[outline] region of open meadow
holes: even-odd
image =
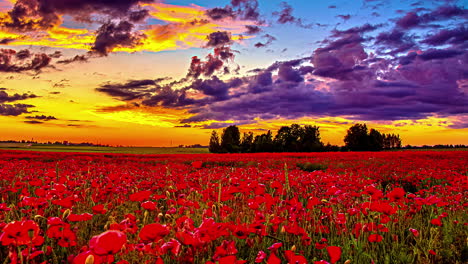
[[[399,263],[467,263],[467,250],[468,221],[466,213],[467,197],[468,151],[431,151],[253,154],[145,155],[0,151],[0,258],[6,263],[71,263],[75,264],[128,263]]]

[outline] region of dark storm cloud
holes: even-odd
[[[37,116],[26,116],[25,118],[27,119],[40,120],[44,121],[57,120],[57,118],[53,116],[39,115],[35,115]]]
[[[134,25],[127,21],[121,21],[118,23],[111,22],[109,21],[101,26],[97,31],[96,39],[92,50],[102,55],[106,55],[110,52],[117,47],[134,47],[140,44],[142,39],[146,37],[144,34],[132,32]]]
[[[146,15],[145,11],[137,10],[133,10],[135,6],[141,3],[150,3],[154,1],[150,0],[102,0],[98,1],[92,0],[17,0],[12,9],[8,13],[9,18],[1,22],[2,26],[16,30],[23,31],[29,31],[37,29],[48,29],[61,23],[60,15],[66,14],[74,17],[79,20],[90,20],[91,14],[104,14],[117,18],[129,17],[134,21],[141,20]]]
[[[221,20],[226,18],[247,20],[251,20],[260,22],[260,16],[259,5],[257,0],[232,0],[230,4],[223,7],[218,7],[206,10],[205,14],[213,20]]]
[[[148,88],[152,87],[157,83],[153,80],[146,79],[148,80],[131,80],[126,83],[120,84],[106,84],[102,85],[98,88],[96,88],[97,91],[105,93],[113,97],[119,98],[124,101],[128,101],[142,98],[148,94]]]
[[[9,38],[5,38],[0,40],[0,45],[7,45],[12,42],[16,40],[14,39]]]
[[[273,41],[275,41],[277,40],[276,37],[273,36],[269,34],[265,34],[265,35],[261,36],[266,39],[266,41],[262,43],[263,42],[258,42],[255,44],[253,45],[257,48],[261,48],[266,47],[273,43]]]
[[[410,28],[429,26],[431,22],[442,21],[450,19],[455,19],[459,18],[466,19],[468,18],[468,10],[464,8],[452,5],[443,5],[430,12],[425,13],[420,15],[416,12],[409,12],[404,16],[400,18],[396,21],[396,25],[401,28],[406,29],[412,29]]]
[[[37,72],[43,68],[48,66],[51,60],[51,57],[44,53],[33,54],[28,50],[23,50],[17,51],[10,49],[0,49],[0,72],[20,72],[32,70]]]
[[[461,25],[457,27],[452,29],[443,29],[437,32],[426,37],[422,42],[423,43],[431,45],[435,45],[440,46],[438,45],[453,44],[460,44],[464,43],[468,41],[468,29],[465,25]]]
[[[57,61],[57,64],[68,64],[76,62],[88,62],[89,55],[75,55],[74,57],[67,59]]]
[[[261,32],[261,28],[257,26],[253,25],[248,25],[246,26],[247,30],[246,34],[251,35],[256,34],[260,32]]]
[[[238,17],[245,20],[250,20],[259,21],[260,17],[259,5],[257,0],[231,0],[231,4]]]
[[[4,90],[0,90],[0,103],[12,102],[20,100],[31,99],[29,98],[34,98],[38,97],[37,95],[33,94],[20,94],[16,93],[13,95],[8,95],[8,93]]]
[[[208,9],[205,14],[209,17],[214,20],[220,20],[226,18],[235,18],[236,15],[232,9],[233,8],[228,7],[222,8],[218,7],[216,8]]]
[[[17,116],[26,113],[30,113],[29,108],[35,107],[33,105],[25,104],[12,104],[14,105],[8,104],[0,104],[0,115],[5,116]]]
[[[309,28],[313,26],[304,24],[303,20],[300,18],[295,17],[292,13],[293,13],[293,9],[291,5],[290,5],[286,2],[281,2],[281,7],[282,7],[281,11],[277,12],[274,12],[273,15],[277,17],[277,21],[276,22],[280,24],[288,24],[286,23],[294,24],[300,27]]]
[[[212,75],[216,72],[222,71],[226,74],[231,72],[230,63],[234,58],[234,51],[230,47],[226,46],[222,46],[214,49],[213,53],[208,54],[204,60],[202,60],[196,56],[192,57],[192,58],[187,75],[187,77],[192,78],[198,78],[202,76],[208,77]],[[238,71],[235,68],[234,71]]]
[[[208,41],[206,45],[208,47],[218,47],[232,44],[231,35],[229,32],[223,31],[218,31],[216,32],[210,33],[207,37]]]
[[[369,32],[371,32],[381,27],[382,25],[380,24],[376,25],[372,25],[367,23],[365,25],[353,27],[346,30],[338,30],[336,29],[332,30],[332,37],[339,37],[350,34],[356,35],[357,34],[363,34]]]
[[[378,51],[381,54],[385,54],[385,53],[394,55],[403,52],[405,52],[417,46],[410,36],[407,36],[401,29],[395,29],[387,33],[386,31],[380,33],[376,38],[375,44],[379,45],[383,48]]]

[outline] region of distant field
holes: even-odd
[[[15,150],[37,151],[58,152],[75,152],[98,153],[115,153],[138,154],[194,154],[209,153],[208,148],[190,148],[168,147],[105,147],[83,146],[71,146],[49,145],[38,145],[28,146],[28,144],[18,143],[0,143],[0,149]]]

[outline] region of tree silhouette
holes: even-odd
[[[301,138],[301,145],[300,143],[301,148],[300,151],[303,152],[319,151],[323,151],[324,145],[321,141],[320,135],[319,128],[318,126],[305,125],[303,129],[303,132]]]
[[[221,151],[221,146],[219,141],[219,137],[216,131],[214,130],[213,129],[211,136],[209,144],[209,151],[212,153],[220,153]]]
[[[345,145],[347,148],[353,151],[361,151],[368,150],[369,148],[369,141],[368,132],[366,124],[359,124],[359,123],[350,127],[347,131],[347,133],[344,139]]]
[[[244,153],[252,152],[254,137],[253,132],[247,132],[249,133],[244,132],[243,135],[240,146],[240,150],[243,154]]]
[[[253,143],[253,147],[252,152],[274,152],[275,150],[273,140],[272,132],[270,130],[265,134],[263,134],[255,136]]]
[[[224,152],[231,153],[235,153],[240,152],[240,132],[238,127],[234,125],[233,125],[224,129],[221,138],[221,151]]]
[[[377,130],[373,129],[371,129],[369,133],[369,150],[375,151],[379,151],[383,149],[384,142],[384,138],[382,134]]]

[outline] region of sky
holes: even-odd
[[[342,1],[218,0],[0,0],[0,132],[0,140],[71,141],[130,146],[172,146],[198,144],[207,145],[212,130],[222,131],[225,126],[236,125],[244,132],[264,133],[294,123],[320,126],[322,141],[342,146],[346,130],[355,123],[363,123],[384,133],[398,133],[405,145],[468,144],[468,3],[464,1],[435,0],[431,1],[381,0]]]

